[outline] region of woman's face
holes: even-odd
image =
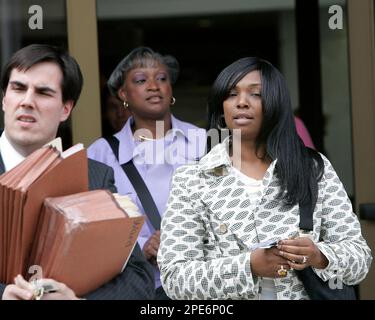
[[[229,129],[240,129],[242,138],[249,140],[256,140],[261,128],[263,117],[261,90],[261,79],[259,71],[256,70],[249,73],[243,77],[229,93],[227,98],[223,101],[223,106],[225,122]]]
[[[162,120],[169,114],[172,95],[172,89],[168,72],[166,66],[156,63],[154,65],[149,67],[135,68],[128,72],[124,85],[119,91],[119,95],[121,98],[129,103],[129,107],[135,118],[158,120]]]

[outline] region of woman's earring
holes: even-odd
[[[171,101],[171,106],[173,106],[174,105],[176,101],[175,97],[172,96]]]
[[[129,106],[129,103],[127,101],[123,101],[123,106],[126,110]]]

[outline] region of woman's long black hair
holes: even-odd
[[[219,129],[226,125],[223,122],[223,103],[229,93],[243,77],[252,71],[259,70],[261,78],[261,91],[263,111],[263,121],[256,143],[257,149],[264,145],[266,149],[266,156],[273,160],[277,159],[276,173],[281,185],[281,191],[279,195],[287,204],[293,205],[299,203],[316,203],[318,182],[322,176],[324,168],[324,163],[318,152],[305,147],[296,130],[289,92],[284,77],[273,65],[266,61],[256,57],[247,57],[236,61],[227,67],[219,74],[212,87],[208,100],[208,129]]]

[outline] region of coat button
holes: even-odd
[[[223,234],[227,233],[228,229],[226,224],[222,224],[219,226],[219,230],[221,234]]]

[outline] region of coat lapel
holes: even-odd
[[[5,171],[5,166],[3,162],[3,160],[0,152],[0,174],[3,174]],[[0,129],[0,136],[2,135],[3,131],[3,129]]]
[[[247,196],[244,184],[230,173],[231,167],[231,162],[226,150],[227,144],[223,143],[218,145],[200,161],[202,193],[201,201],[204,205],[209,219],[216,234],[227,234],[229,230],[236,238],[242,242],[247,239],[247,233],[243,232],[244,221],[254,221],[254,219],[250,219],[248,215],[252,215],[252,211],[250,207],[250,202]],[[248,228],[252,228],[256,226],[248,226]]]
[[[3,160],[0,152],[0,174],[3,174],[5,171],[5,166],[3,162]]]
[[[206,213],[214,228],[214,232],[220,234],[221,230],[227,232],[230,231],[237,239],[239,244],[248,248],[258,240],[254,236],[257,232],[256,228],[257,224],[259,205],[252,207],[244,184],[231,173],[231,162],[227,152],[225,142],[213,148],[200,162],[201,166],[201,178],[202,192],[201,201],[206,208]],[[268,169],[263,179],[263,184],[264,192],[259,204],[262,204],[267,193],[267,189],[272,179],[276,161],[274,161]]]

